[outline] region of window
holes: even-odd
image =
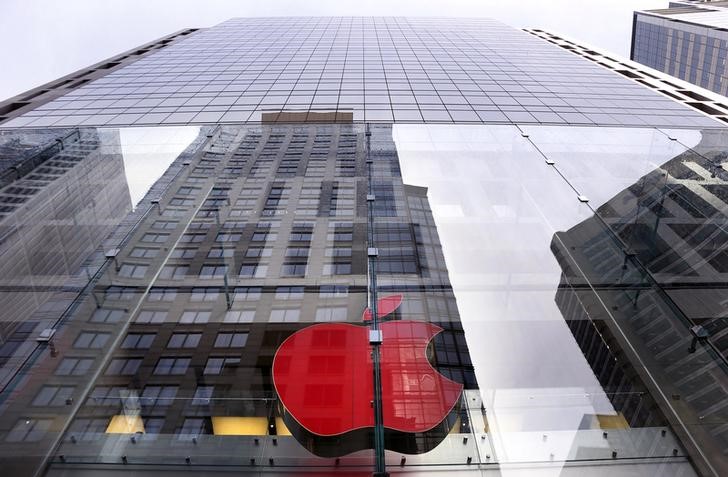
[[[210,222],[205,221],[195,220],[188,225],[188,230],[208,230],[212,227],[212,223]]]
[[[346,275],[351,274],[351,263],[334,263],[332,264],[325,264],[323,268],[323,275]]]
[[[93,419],[75,419],[70,426],[68,433],[69,439],[87,441],[95,440],[104,434],[109,423],[109,418],[97,418]]]
[[[175,280],[179,280],[184,279],[188,272],[190,266],[184,265],[170,265],[163,267],[158,278],[162,279]]]
[[[167,241],[169,234],[157,233],[147,233],[141,238],[141,242],[150,243],[163,243]]]
[[[233,231],[240,231],[244,229],[246,224],[246,222],[245,221],[235,220],[229,220],[223,223],[222,227],[228,231],[232,232]]]
[[[178,390],[178,386],[156,386],[146,386],[143,391],[140,397],[140,404],[143,406],[168,406],[172,404]]]
[[[130,256],[134,258],[154,258],[158,255],[159,249],[153,248],[140,247],[136,247],[131,251]]]
[[[235,201],[235,205],[239,207],[254,207],[259,199],[239,199]]]
[[[246,187],[241,190],[240,195],[243,196],[252,197],[256,197],[260,195],[262,191],[261,188],[257,187],[254,188]]]
[[[276,197],[272,197],[267,199],[266,198],[265,207],[268,208],[275,208],[275,207],[287,205],[289,199],[285,198]]]
[[[167,311],[147,310],[141,310],[138,315],[136,319],[136,323],[147,324],[157,324],[162,323],[166,320],[168,312]]]
[[[327,248],[325,252],[326,257],[352,257],[352,249],[348,247],[336,247],[334,248]]]
[[[258,300],[261,298],[262,288],[260,287],[236,287],[234,290],[234,301],[245,301]]]
[[[211,301],[216,301],[219,296],[219,288],[205,288],[197,287],[192,289],[190,297],[190,301],[194,302]]]
[[[248,332],[236,332],[234,333],[219,333],[216,338],[214,346],[215,347],[232,348],[243,347],[247,344]]]
[[[68,386],[43,386],[32,402],[32,406],[61,406],[70,404],[70,399],[72,398],[74,387]]]
[[[280,221],[279,219],[273,220],[275,219],[270,219],[270,220],[258,222],[257,225],[257,229],[260,230],[264,230],[274,228],[280,228]]]
[[[88,404],[97,406],[112,405],[118,405],[121,401],[122,392],[126,392],[127,388],[119,386],[98,386],[94,388],[89,397]]]
[[[294,299],[303,299],[304,295],[304,286],[283,286],[276,288],[275,299],[285,300]]]
[[[227,273],[227,265],[208,265],[210,264],[202,266],[199,277],[202,279],[206,279],[221,278]]]
[[[255,247],[250,247],[246,251],[245,257],[251,258],[260,257],[268,257],[272,256],[272,248]]]
[[[81,376],[86,374],[90,369],[94,360],[90,358],[64,358],[56,369],[55,374],[61,376]]]
[[[167,207],[161,214],[162,216],[169,217],[178,217],[186,215],[186,211],[182,209],[178,209],[170,207]]]
[[[378,261],[378,272],[385,273],[417,273],[417,265],[414,258],[406,259],[406,258],[402,260],[384,259]]]
[[[118,309],[108,309],[100,308],[95,310],[89,321],[96,323],[115,323],[119,322],[124,315],[125,311]]]
[[[177,288],[167,288],[155,287],[150,289],[148,296],[148,300],[154,302],[163,301],[167,302],[174,301],[177,295]]]
[[[225,316],[223,321],[226,323],[248,323],[254,321],[255,314],[255,310],[232,310],[227,312]]]
[[[211,423],[209,419],[201,418],[186,418],[183,423],[182,427],[178,428],[176,435],[179,440],[191,440],[201,435],[211,434]]]
[[[153,223],[151,227],[152,229],[163,230],[171,230],[176,228],[178,224],[178,222],[174,221],[168,221],[158,220]]]
[[[153,333],[129,333],[125,338],[121,346],[122,349],[146,349],[150,348],[153,341],[156,335]]]
[[[214,188],[210,191],[210,195],[213,197],[228,197],[230,194],[230,188],[228,187],[212,187]]]
[[[212,375],[218,375],[230,372],[240,365],[240,358],[226,357],[210,357],[207,361],[203,374]]]
[[[251,238],[251,241],[256,242],[264,242],[269,241],[273,242],[273,241],[277,240],[277,233],[261,232],[254,232]]]
[[[252,212],[252,208],[251,210],[236,208],[234,208],[230,210],[229,215],[231,217],[241,217],[246,215],[250,215]]]
[[[267,265],[253,264],[242,264],[240,271],[239,276],[243,278],[263,278],[266,276],[268,267]]]
[[[375,229],[375,242],[379,244],[398,242],[412,243],[413,241],[412,233],[407,225],[393,224],[383,224]]]
[[[174,248],[171,254],[171,258],[194,258],[198,249],[192,248]]]
[[[199,343],[201,337],[201,333],[175,333],[171,335],[171,336],[167,345],[168,348],[195,348]]]
[[[204,233],[184,233],[180,238],[180,243],[200,243],[204,241],[206,234]]]
[[[239,233],[233,233],[221,232],[219,233],[218,233],[215,239],[216,242],[238,242],[241,238],[242,235]]]
[[[199,211],[198,212],[196,216],[196,217],[200,218],[204,218],[215,217],[218,215],[218,211],[215,209],[203,209]]]
[[[298,322],[300,317],[300,310],[296,308],[288,308],[284,309],[272,309],[269,320],[271,322]]]
[[[327,240],[335,242],[351,242],[353,238],[352,232],[336,232],[327,234]]]
[[[283,263],[281,270],[281,276],[287,276],[304,277],[306,273],[307,265],[306,263]]]
[[[287,247],[285,254],[286,257],[309,257],[310,248],[308,247]]]
[[[302,231],[294,231],[290,233],[289,241],[294,242],[310,242],[312,238],[312,232]]]
[[[176,197],[174,197],[169,201],[169,205],[176,206],[189,206],[193,204],[193,200],[192,199],[188,199]]]
[[[108,340],[110,335],[107,333],[81,332],[78,336],[74,342],[73,347],[75,348],[94,349],[98,349],[102,348],[106,344]]]
[[[20,418],[7,434],[5,440],[8,442],[36,442],[41,440],[53,422],[52,419]]]
[[[111,361],[105,372],[106,375],[135,375],[142,363],[142,358],[116,358]]]
[[[198,193],[201,189],[202,188],[196,187],[183,186],[178,189],[177,194],[180,195],[192,195]]]
[[[210,311],[188,310],[183,312],[179,319],[179,323],[185,324],[204,323],[208,323],[211,315]]]
[[[8,359],[12,357],[15,352],[20,348],[24,341],[24,340],[19,337],[15,336],[16,334],[14,332],[10,339],[0,346],[0,362],[4,362]]]
[[[191,360],[190,358],[179,358],[175,357],[173,358],[160,358],[153,372],[156,375],[181,375],[185,374]]]
[[[347,307],[323,307],[317,309],[316,314],[315,321],[347,321]]]
[[[133,299],[135,292],[134,288],[114,286],[109,286],[105,291],[105,299],[115,301],[121,301]]]
[[[209,405],[214,393],[214,386],[198,386],[193,397],[192,401],[192,405]]]
[[[423,302],[421,300],[414,298],[410,298],[403,302],[400,309],[403,315],[421,315],[425,313],[424,308]]]
[[[348,287],[345,285],[320,285],[319,296],[321,298],[342,298],[348,296]]]
[[[156,439],[156,437],[161,431],[164,424],[164,418],[156,417],[149,417],[143,419],[144,427],[144,431],[145,439]]]
[[[376,200],[373,205],[374,209],[373,212],[376,217],[393,217],[397,215],[397,211],[396,204],[394,187],[392,183],[387,182],[385,183],[378,183],[372,184],[373,193],[375,194]]]
[[[207,257],[210,258],[226,258],[233,257],[234,253],[234,249],[213,248],[209,250]]]

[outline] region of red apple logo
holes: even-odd
[[[328,323],[309,326],[293,334],[282,343],[275,355],[272,369],[274,386],[279,396],[283,418],[294,437],[311,452],[321,457],[335,457],[373,447],[373,369],[369,339],[369,327],[343,323]],[[441,442],[456,421],[459,407],[462,385],[446,378],[434,369],[427,358],[427,348],[433,337],[442,331],[440,327],[426,322],[412,321],[389,321],[380,324],[384,342],[380,346],[385,445],[387,449],[404,453],[420,453],[429,451]],[[394,311],[401,304],[401,296],[397,295],[378,300],[378,314],[381,318]],[[365,311],[364,318],[372,316]]]

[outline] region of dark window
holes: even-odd
[[[219,333],[216,338],[214,346],[219,347],[230,348],[243,347],[247,344],[248,333],[240,332],[233,333]]]
[[[121,346],[122,349],[146,349],[150,348],[153,341],[156,335],[153,333],[129,333],[125,338]]]
[[[154,374],[159,375],[181,375],[185,374],[191,360],[190,358],[178,358],[160,358],[154,370]]]
[[[118,359],[113,359],[107,368],[105,374],[108,375],[135,375],[142,363],[142,358],[116,358]]]
[[[201,333],[173,333],[167,345],[168,348],[194,348],[198,346],[201,337]]]

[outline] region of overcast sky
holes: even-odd
[[[629,55],[633,9],[666,8],[668,0],[376,0],[358,1],[336,0],[47,0],[0,0],[0,58],[3,69],[0,79],[0,100],[13,96],[77,70],[181,29],[192,27],[208,27],[235,16],[325,15],[484,16],[494,18],[514,27],[537,27],[560,33],[623,56]]]

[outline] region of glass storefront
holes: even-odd
[[[727,296],[728,248],[727,132],[626,127],[321,123],[289,124],[274,122],[251,125],[3,130],[0,134],[0,337],[0,462],[10,475],[85,476],[135,471],[136,475],[241,473],[246,474],[371,475],[380,442],[389,473],[527,476],[688,476],[728,474]]]

